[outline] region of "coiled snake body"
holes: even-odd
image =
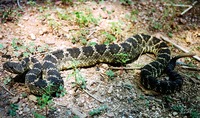
[[[143,53],[148,53],[148,52],[156,54],[156,60],[144,66],[141,70],[141,84],[148,89],[151,89],[161,93],[172,93],[180,90],[183,83],[183,79],[179,74],[174,71],[175,63],[176,59],[171,59],[170,51],[166,43],[159,39],[155,37],[143,34],[139,34],[133,36],[129,38],[125,41],[119,44],[111,44],[107,45],[103,44],[93,46],[89,46],[77,48],[70,48],[59,50],[54,51],[45,56],[41,64],[36,58],[32,57],[23,59],[21,62],[18,63],[9,61],[3,64],[4,69],[13,73],[19,74],[27,72],[25,78],[25,82],[29,87],[31,92],[37,95],[41,95],[45,93],[48,88],[48,85],[51,84],[52,85],[51,92],[54,93],[58,91],[59,86],[64,84],[64,83],[59,72],[61,70],[72,68],[73,60],[79,61],[76,66],[80,67],[84,67],[94,65],[102,62],[115,64],[117,59],[120,59],[115,55],[118,54],[123,53],[127,54],[130,60],[136,59],[137,57]],[[155,79],[159,76],[164,72],[169,76],[169,80],[161,80]]]

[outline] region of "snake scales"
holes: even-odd
[[[177,58],[171,58],[169,49],[166,43],[159,39],[155,37],[149,35],[141,34],[132,36],[125,41],[119,44],[112,44],[106,45],[102,44],[93,46],[89,46],[77,48],[69,48],[55,51],[51,52],[45,56],[41,64],[36,58],[32,57],[28,58],[24,58],[21,62],[15,63],[17,62],[11,62],[9,61],[3,64],[4,69],[10,72],[18,74],[26,73],[25,78],[25,82],[29,87],[31,92],[37,95],[41,95],[45,93],[48,88],[48,86],[51,82],[52,87],[51,88],[52,93],[58,92],[59,86],[64,84],[63,80],[58,70],[62,70],[72,68],[73,60],[80,62],[76,66],[81,67],[91,66],[102,62],[115,64],[117,59],[120,59],[115,54],[123,53],[127,54],[130,60],[137,59],[140,54],[149,52],[156,54],[156,59],[152,62],[144,66],[141,70],[141,84],[148,89],[154,90],[154,91],[166,94],[175,92],[180,90],[183,83],[183,79],[179,74],[174,71],[175,63]],[[169,76],[169,80],[161,80],[155,79],[163,73],[165,73]]]

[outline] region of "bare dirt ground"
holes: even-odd
[[[0,2],[2,23],[0,25],[0,51],[1,65],[8,60],[18,61],[27,56],[33,55],[41,61],[45,54],[50,50],[54,50],[60,48],[78,47],[88,45],[107,43],[119,43],[123,41],[127,38],[135,34],[142,33],[148,34],[156,36],[161,35],[188,51],[200,56],[200,3],[198,3],[190,10],[181,16],[180,14],[188,7],[180,7],[175,5],[191,5],[193,2],[175,0],[171,2],[167,0],[158,1],[150,0],[149,2],[139,1],[126,2],[126,0],[120,1],[92,1],[82,2],[78,1],[63,3],[60,1],[48,1],[44,2],[34,1],[22,1],[20,4],[23,9],[19,8],[16,3],[8,2]],[[200,118],[200,61],[193,58],[183,58],[178,61],[179,65],[175,69],[184,77],[184,83],[181,91],[173,94],[165,95],[159,94],[155,95],[147,94],[147,91],[142,89],[139,80],[139,75],[140,71],[134,69],[128,70],[120,68],[116,69],[110,69],[111,66],[106,64],[99,64],[93,67],[85,68],[80,68],[78,72],[85,80],[87,89],[83,90],[73,86],[72,82],[75,82],[74,76],[70,76],[75,70],[67,70],[61,72],[65,83],[66,94],[61,97],[55,97],[45,107],[41,108],[42,105],[38,103],[37,96],[32,95],[27,87],[22,83],[16,82],[12,83],[12,78],[17,76],[8,72],[4,71],[2,65],[0,73],[1,80],[0,95],[0,117],[4,118],[15,117],[23,118],[34,117],[38,118],[49,117],[69,118],[100,117],[117,118],[154,117],[173,118],[171,117]],[[133,63],[125,65],[127,67],[141,67],[153,60],[154,56],[145,54]],[[184,52],[170,43],[168,43],[172,51],[173,56]],[[91,111],[95,110],[97,111],[96,115],[91,115]],[[190,67],[190,70],[184,67]]]

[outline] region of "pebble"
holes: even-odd
[[[30,101],[37,102],[37,97],[33,95],[29,95],[28,98]]]
[[[30,108],[26,107],[25,107],[23,111],[24,112],[29,112],[30,110]]]
[[[108,64],[102,64],[102,68],[106,69],[110,68],[108,66]]]
[[[32,33],[28,36],[30,36],[31,40],[36,40],[36,36]]]
[[[188,22],[186,20],[181,18],[180,21],[182,24],[186,24]]]
[[[115,116],[113,112],[110,112],[106,114],[109,118],[114,118],[114,116]]]
[[[23,114],[23,111],[19,111],[18,113],[19,115]]]
[[[113,86],[110,86],[108,90],[109,95],[111,92],[112,94],[113,88]]]
[[[19,96],[17,96],[13,97],[10,101],[12,103],[17,103],[19,100]]]
[[[42,28],[39,32],[40,35],[42,35],[46,33],[48,33],[48,29],[46,28]]]
[[[24,17],[23,20],[28,21],[29,19],[29,17]]]
[[[172,115],[175,116],[179,114],[177,112],[173,112]]]
[[[156,107],[154,106],[152,106],[152,110],[155,111]]]
[[[26,103],[22,103],[22,105],[20,106],[25,107],[26,105]]]
[[[54,45],[55,43],[55,41],[51,40],[45,40],[45,43],[49,45]]]
[[[0,36],[0,40],[4,38],[4,37],[1,33]]]

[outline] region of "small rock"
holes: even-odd
[[[0,40],[3,39],[4,36],[1,34],[0,35]]]
[[[20,24],[18,24],[19,27],[24,28],[24,25]]]
[[[28,98],[30,101],[37,102],[37,97],[33,95],[29,95]]]
[[[179,114],[177,112],[173,112],[172,115],[175,116]]]
[[[36,36],[32,33],[28,36],[30,36],[31,40],[36,40]]]
[[[112,94],[113,88],[113,86],[110,86],[108,90],[109,95],[111,92]]]
[[[155,111],[156,107],[155,109],[155,106],[152,106],[152,110]]]
[[[109,68],[107,64],[102,64],[102,68],[107,69]]]
[[[25,107],[26,105],[26,103],[22,103],[22,105],[20,106]]]
[[[57,111],[60,112],[61,112],[61,109],[58,108]]]
[[[72,113],[73,113],[79,117],[84,118],[88,117],[87,116],[85,113],[81,113],[78,109],[74,108],[71,109]]]
[[[163,11],[163,7],[159,7],[159,9],[162,13]]]
[[[191,32],[187,32],[186,38],[186,42],[190,44],[193,44],[194,41],[193,40],[192,34],[193,35]]]
[[[147,6],[147,2],[141,2],[141,5],[145,6],[146,4]]]
[[[55,43],[55,41],[51,40],[45,40],[45,43],[49,45],[54,45]]]
[[[24,17],[23,20],[27,21],[29,18],[30,17]]]
[[[23,111],[24,112],[29,112],[30,110],[30,108],[26,107],[25,107]]]
[[[109,112],[108,114],[107,112],[107,116],[110,118],[114,118],[114,116],[115,116],[113,112]]]
[[[46,28],[42,28],[39,32],[40,35],[42,35],[46,33],[48,33],[48,29]]]
[[[180,21],[180,23],[185,24],[188,22],[186,20],[181,18]]]
[[[23,111],[19,111],[18,113],[19,115],[23,114]]]
[[[19,100],[19,96],[15,96],[17,97],[13,97],[10,101],[12,103],[17,103]]]

